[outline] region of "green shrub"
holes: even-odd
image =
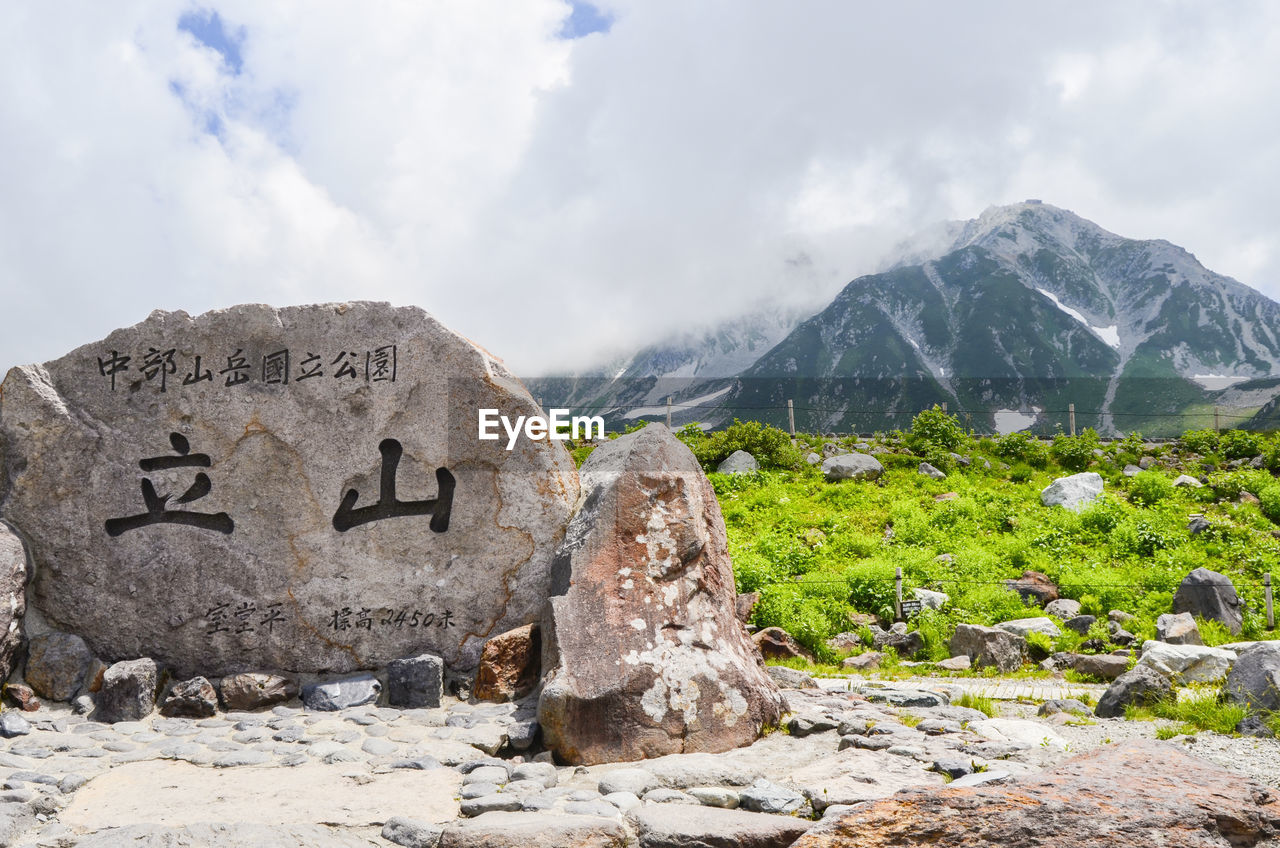
[[[1048,449],[1030,434],[1025,432],[1015,432],[1000,437],[996,441],[993,451],[996,455],[1006,459],[1025,463],[1036,468],[1044,468],[1047,464],[1049,456]]]
[[[1143,471],[1129,479],[1129,498],[1135,502],[1147,506],[1152,506],[1172,496],[1175,490],[1173,485],[1163,474],[1153,471]]]
[[[892,607],[895,601],[895,585],[893,580],[894,572],[889,566],[868,564],[855,565],[846,569],[843,576],[848,588],[848,602],[854,610],[871,613],[877,612],[887,605]]]
[[[914,452],[918,454],[927,450],[926,446],[930,445],[944,452],[957,451],[968,444],[969,436],[955,417],[941,410],[939,406],[935,406],[916,415],[912,422],[910,434],[907,438],[907,445]]]
[[[1219,435],[1213,430],[1203,429],[1185,432],[1179,440],[1181,447],[1185,450],[1204,455],[1215,453],[1219,446]]]
[[[1260,502],[1260,507],[1264,515],[1273,522],[1280,523],[1280,484],[1274,484],[1263,489],[1258,495]]]
[[[789,469],[796,470],[805,466],[804,459],[798,448],[791,444],[790,436],[786,432],[763,423],[754,421],[745,422],[735,419],[733,423],[723,430],[707,433],[695,424],[681,428],[676,434],[690,449],[705,468],[712,469],[738,449],[752,454],[762,468]]]
[[[1054,439],[1050,451],[1051,455],[1063,468],[1078,472],[1087,468],[1094,458],[1093,451],[1099,448],[1100,443],[1097,433],[1090,428],[1085,428],[1082,433],[1076,436],[1057,435]]]
[[[1093,502],[1080,513],[1079,518],[1081,527],[1086,530],[1105,535],[1113,531],[1124,516],[1124,507],[1113,499],[1105,496]]]
[[[1016,483],[1025,483],[1031,480],[1035,472],[1030,466],[1021,462],[1019,462],[1011,468],[1009,475],[1010,481]]]
[[[1260,453],[1258,435],[1249,431],[1239,430],[1228,430],[1220,435],[1219,442],[1219,452],[1225,459],[1238,459],[1252,457]]]

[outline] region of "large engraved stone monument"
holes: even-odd
[[[393,659],[431,651],[458,669],[473,667],[486,638],[537,619],[548,594],[549,565],[579,494],[573,460],[558,442],[521,439],[514,445],[477,439],[477,408],[495,408],[510,416],[541,414],[522,385],[496,359],[419,310],[369,302],[284,308],[247,305],[200,315],[160,312],[45,365],[12,368],[0,386],[0,515],[26,539],[34,564],[32,603],[50,626],[81,635],[97,655],[109,660],[149,656],[179,673],[215,675],[266,668],[313,672],[379,667]]]

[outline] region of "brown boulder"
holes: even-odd
[[[227,711],[248,711],[267,707],[283,703],[297,697],[300,690],[297,682],[290,678],[268,673],[242,673],[225,676],[219,686],[222,702]]]
[[[1047,576],[1039,571],[1026,570],[1019,579],[1006,581],[1005,585],[1012,590],[1017,592],[1025,601],[1030,600],[1042,607],[1059,598],[1058,586]]]
[[[803,659],[814,662],[814,656],[796,641],[791,635],[781,628],[777,627],[769,627],[759,631],[752,636],[752,640],[763,657],[767,660],[774,659]]]
[[[759,601],[760,595],[758,592],[750,592],[737,595],[735,601],[735,610],[738,620],[745,625],[749,623],[755,607]]]
[[[553,562],[551,596],[543,626],[543,668],[549,671],[539,702],[539,719],[547,745],[563,762],[585,764],[651,758],[673,753],[719,752],[755,742],[764,726],[777,724],[788,707],[734,613],[735,589],[724,524],[715,494],[694,455],[663,426],[654,424],[599,446],[581,467],[583,501]]]
[[[4,698],[8,703],[22,711],[29,712],[37,711],[42,705],[29,685],[15,684],[4,684]]]
[[[1128,848],[1201,848],[1258,845],[1280,836],[1280,806],[1273,791],[1246,778],[1189,755],[1168,744],[1145,740],[1109,745],[1067,761],[1051,771],[1025,777],[1013,783],[961,789],[907,790],[885,800],[865,804],[831,821],[824,820],[793,844],[793,848],[925,846],[940,848],[995,844],[1005,848],[1111,848],[1122,845]]]
[[[530,624],[493,637],[486,642],[483,648],[472,694],[478,700],[501,702],[518,699],[533,691],[540,675],[541,632],[538,624]]]

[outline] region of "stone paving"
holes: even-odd
[[[481,824],[514,815],[510,825],[593,822],[605,832],[622,825],[630,833],[639,825],[635,815],[660,804],[696,805],[712,818],[726,807],[739,816],[803,813],[803,821],[834,804],[881,796],[911,785],[942,785],[938,761],[966,770],[992,759],[1000,758],[1000,774],[1027,772],[1062,754],[1037,743],[1053,729],[1035,723],[1036,744],[1009,744],[1007,727],[980,728],[985,716],[962,708],[904,711],[853,692],[787,690],[793,713],[785,731],[770,734],[748,747],[716,755],[675,755],[634,763],[579,768],[553,765],[547,752],[532,753],[534,700],[506,704],[469,703],[446,697],[441,708],[408,710],[361,706],[330,713],[280,706],[265,712],[221,713],[209,719],[173,719],[153,714],[142,720],[104,725],[56,703],[33,712],[6,711],[0,743],[0,844],[23,848],[111,845],[111,833],[133,845],[297,845],[297,828],[324,825],[334,836],[330,842],[308,837],[308,846],[390,845],[381,835],[387,823],[455,833],[453,845]],[[192,834],[212,821],[224,830],[199,840]]]
[[[1089,695],[1094,702],[1107,688],[1106,684],[1078,683],[1057,679],[1015,678],[944,678],[912,677],[899,679],[870,676],[861,679],[856,677],[817,679],[823,690],[862,692],[868,688],[906,688],[945,691],[953,701],[961,693],[1009,701],[1018,700],[1039,701],[1075,698],[1080,700],[1082,695]]]

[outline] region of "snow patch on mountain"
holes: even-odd
[[[731,390],[732,386],[726,386],[720,390],[681,402],[673,407],[673,411],[677,408],[682,411],[707,404],[723,396]],[[624,419],[632,419],[647,416],[663,415],[668,411],[666,404],[659,406],[639,407],[631,410],[624,414]]]
[[[1036,407],[1031,407],[1031,413],[1010,409],[999,409],[994,414],[995,427],[998,434],[1003,435],[1027,429],[1035,423],[1036,417],[1043,409]]]
[[[1249,377],[1245,377],[1216,374],[1192,374],[1190,378],[1207,390],[1219,390],[1250,379]]]
[[[1095,335],[1110,346],[1118,350],[1121,348],[1118,325],[1113,325],[1106,327],[1095,327],[1079,312],[1065,305],[1052,293],[1042,288],[1036,287],[1036,291],[1049,299],[1062,311],[1072,317],[1085,326]]]

